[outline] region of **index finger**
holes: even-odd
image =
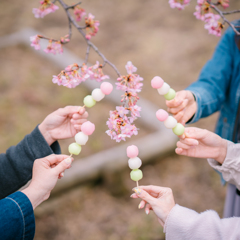
[[[62,155],[59,155],[53,154],[48,156],[44,158],[41,159],[46,161],[50,164],[48,165],[54,165],[52,164],[58,163],[64,160],[65,159],[70,157],[71,156],[60,154]],[[71,158],[72,160],[74,159],[72,158]]]
[[[166,100],[166,103],[167,107],[172,108],[174,108],[180,106],[181,103],[182,105],[183,99],[179,99],[179,101],[175,96],[175,98],[169,101]]]
[[[151,185],[147,185],[149,186],[140,186],[138,187],[144,190],[150,194],[151,195],[155,197],[159,196],[159,194],[163,194],[161,193],[165,191],[169,188],[157,186]]]

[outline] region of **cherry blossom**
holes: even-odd
[[[78,7],[80,6],[75,6],[74,9],[74,14],[76,18],[76,21],[81,21],[82,18],[85,14],[86,16],[86,11],[82,8]]]
[[[125,66],[126,69],[128,74],[131,74],[137,71],[137,68],[133,65],[131,61],[128,61],[126,65]]]
[[[138,106],[136,104],[139,99],[138,94],[141,90],[143,85],[140,81],[144,80],[138,75],[136,73],[137,69],[130,61],[125,65],[128,75],[119,77],[117,80],[116,87],[118,89],[124,91],[121,101],[123,106],[117,106],[115,111],[110,111],[110,116],[106,124],[110,128],[106,132],[111,138],[117,142],[120,142],[121,140],[125,140],[133,135],[138,135],[138,129],[133,123],[140,115],[141,108]]]
[[[176,8],[180,10],[182,10],[186,7],[184,6],[187,6],[191,0],[169,0],[170,7],[172,8]]]
[[[102,82],[104,80],[109,79],[109,76],[108,75],[104,75],[103,71],[102,66],[97,60],[96,63],[96,64],[88,68],[89,76],[90,74],[90,79],[95,80],[98,82]]]
[[[54,55],[58,53],[62,54],[63,52],[62,43],[59,41],[54,42],[51,40],[49,40],[49,43],[46,49],[44,49],[44,52],[49,53],[55,54]]]
[[[81,67],[76,64],[76,63],[66,67],[64,71],[63,69],[56,77],[54,74],[52,81],[54,83],[60,85],[58,86],[62,85],[69,88],[74,88],[80,84],[82,82],[86,81],[90,76],[88,73],[88,68],[86,64],[83,64]]]
[[[89,12],[88,17],[85,18],[86,28],[86,39],[90,40],[92,36],[95,36],[99,29],[99,25],[100,25],[99,21],[93,19],[96,17],[90,13]]]
[[[229,0],[218,0],[218,3],[225,9],[229,7]]]
[[[54,12],[59,9],[59,7],[51,2],[50,0],[42,0],[44,1],[40,1],[41,6],[38,8],[33,8],[33,10],[32,11],[36,18],[42,18],[48,14],[52,12]]]
[[[35,50],[40,50],[40,48],[41,48],[39,43],[40,39],[38,35],[34,35],[36,36],[32,36],[30,37],[31,45],[31,46],[35,48]]]
[[[209,13],[210,11],[210,4],[205,0],[198,0],[197,2],[197,6],[195,7],[196,11],[197,12],[194,12],[195,17],[200,20],[204,21],[205,19],[205,14]]]
[[[219,15],[211,13],[209,13],[205,15],[205,21],[206,23],[204,27],[208,30],[209,34],[212,34],[217,36],[221,36],[221,31],[223,28],[223,26],[221,22],[219,22],[219,20],[221,17]]]

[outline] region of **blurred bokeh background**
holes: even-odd
[[[154,76],[159,75],[177,91],[185,88],[191,83],[197,79],[202,67],[211,56],[219,38],[208,34],[201,21],[196,20],[193,14],[195,6],[195,0],[183,11],[169,8],[168,1],[158,0],[117,0],[113,1],[101,0],[82,1],[82,6],[86,11],[95,15],[100,22],[100,30],[92,41],[109,60],[114,63],[121,73],[125,73],[125,64],[130,60],[138,69],[138,74],[144,78],[144,87],[140,96],[145,98],[161,108],[166,108],[164,99],[155,90],[151,89],[150,82]],[[55,195],[36,209],[36,234],[35,239],[40,240],[52,239],[67,240],[85,239],[90,240],[146,240],[157,240],[164,239],[163,231],[153,213],[147,216],[143,210],[138,210],[139,200],[134,200],[129,197],[135,184],[130,179],[126,156],[126,168],[121,171],[106,173],[93,181],[80,184],[73,188]],[[41,57],[29,46],[20,44],[0,49],[0,151],[5,152],[8,147],[17,143],[50,113],[58,108],[68,105],[82,105],[82,98],[91,92],[81,85],[74,89],[60,87],[52,83],[52,75],[58,74],[61,69],[51,62]],[[200,212],[209,209],[214,209],[222,216],[226,187],[221,186],[218,174],[210,168],[206,160],[202,159],[193,159],[176,155],[173,150],[169,155],[159,156],[142,167],[144,177],[140,184],[150,184],[171,187],[177,203]],[[0,37],[5,36],[27,27],[31,27],[49,37],[58,38],[68,33],[67,19],[64,12],[61,8],[55,13],[49,14],[43,19],[35,19],[32,13],[32,8],[39,5],[39,1],[15,0],[0,1]],[[116,108],[114,104],[103,100],[97,107],[88,110],[89,114],[89,120],[96,124],[96,132],[83,149],[81,158],[116,145],[105,133],[107,129],[105,124],[108,117],[108,111]],[[72,40],[66,47],[83,59],[85,55],[86,43],[74,29]],[[214,115],[198,122],[195,126],[213,130],[218,114]],[[149,133],[148,127],[141,126],[140,135],[132,137],[132,141]],[[67,148],[72,139],[60,142],[63,153],[67,153]],[[117,78],[115,72],[108,68],[104,71],[112,77]],[[231,8],[237,8],[238,0],[231,0]],[[90,62],[95,63],[96,55],[91,53]],[[67,5],[75,2],[66,0]]]

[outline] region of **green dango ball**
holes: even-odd
[[[178,136],[182,135],[184,133],[185,129],[185,128],[181,123],[177,123],[177,125],[172,129],[174,134],[176,134]]]
[[[176,94],[175,89],[174,91],[171,87],[169,91],[167,94],[164,95],[164,96],[166,100],[171,100],[175,98]]]
[[[138,181],[142,179],[143,178],[143,174],[141,170],[139,169],[135,169],[133,170],[132,170],[130,174],[130,178],[134,181]]]
[[[96,103],[96,102],[91,95],[89,95],[85,97],[83,101],[85,106],[89,108],[93,107]]]
[[[69,145],[68,149],[70,154],[79,155],[79,154],[81,151],[81,145],[80,145],[76,143],[73,143]]]

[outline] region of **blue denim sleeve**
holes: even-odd
[[[210,115],[219,110],[226,97],[226,93],[231,80],[231,77],[233,65],[234,47],[235,43],[233,30],[230,28],[228,28],[217,46],[213,55],[212,59],[208,61],[204,67],[201,72],[198,80],[189,86],[186,90],[190,91],[195,95],[197,104],[197,111],[193,118],[189,123],[197,122],[201,118],[206,117]]]
[[[34,238],[35,230],[35,221],[34,214],[31,202],[26,195],[21,192],[16,192],[1,200],[0,201],[0,240],[31,240]]]
[[[50,147],[42,135],[37,126],[32,132],[24,137],[24,139],[15,146],[11,146],[6,152],[6,154],[0,154],[0,199],[1,199],[16,191],[27,183],[31,179],[32,175],[32,169],[35,158],[36,159],[45,157],[54,153],[56,154],[60,154],[61,150],[58,142],[54,142]]]

